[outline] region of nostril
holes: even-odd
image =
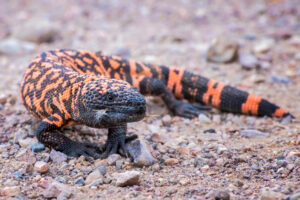
[[[139,106],[139,110],[143,111],[147,108],[145,106]]]

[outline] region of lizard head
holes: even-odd
[[[138,121],[144,118],[146,110],[146,102],[144,97],[137,89],[126,82],[121,80],[105,78],[95,80],[91,81],[85,85],[82,91],[83,103],[86,109],[85,117],[91,121],[86,123],[91,126],[96,127],[116,126],[124,123]]]

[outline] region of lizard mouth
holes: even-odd
[[[146,109],[146,105],[133,106],[115,105],[114,106],[110,106],[98,111],[98,115],[103,126],[112,126],[125,123],[138,121],[143,119],[145,117]]]
[[[140,105],[142,106],[113,106],[106,109],[107,113],[121,113],[131,115],[140,115],[145,114],[146,110],[146,106],[144,105]]]
[[[106,108],[106,113],[111,120],[112,118],[112,121],[121,122],[131,122],[138,121],[144,118],[146,111],[146,106],[144,105],[142,106],[138,106],[134,107],[130,106],[114,106],[107,109]]]

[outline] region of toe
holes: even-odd
[[[112,147],[110,152],[109,152],[108,156],[113,154],[117,153],[119,145],[119,142],[115,142],[117,143],[114,143]]]
[[[101,154],[100,158],[103,159],[107,158],[112,148],[112,144],[110,143],[109,143],[105,145],[107,147],[103,150],[106,150]]]
[[[120,146],[119,153],[124,156],[127,157],[128,157],[128,151],[125,144],[125,141],[121,141]]]
[[[125,141],[125,143],[129,142],[138,138],[138,135],[136,134],[134,134],[130,136],[126,136]]]
[[[84,143],[83,144],[87,147],[96,149],[100,149],[101,148],[98,144],[86,142]]]
[[[90,162],[93,162],[92,157],[91,159],[90,155],[86,154],[88,153],[82,152],[81,155],[83,155],[85,159],[86,160]]]
[[[95,159],[96,159],[100,158],[100,154],[96,153],[97,152],[93,149],[89,149],[89,148],[85,150],[85,153],[94,158]]]
[[[194,108],[195,108],[199,110],[210,110],[213,108],[210,106],[206,106],[202,105],[192,104]]]

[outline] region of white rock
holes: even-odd
[[[115,165],[117,160],[121,159],[121,156],[118,154],[114,154],[110,155],[107,159],[108,166],[109,165]]]
[[[239,62],[241,66],[245,69],[250,69],[248,70],[256,68],[258,65],[258,59],[254,56],[250,54],[243,54],[245,55],[240,55],[239,58]]]
[[[137,171],[129,171],[122,173],[118,174],[117,178],[116,185],[121,187],[128,186],[137,185],[139,184],[139,180],[141,173]]]
[[[27,133],[24,129],[19,129],[15,132],[14,137],[14,143],[19,143],[19,140],[26,138],[28,134]]]
[[[209,119],[206,115],[202,114],[199,114],[198,119],[200,123],[211,123],[210,117]]]
[[[1,191],[1,196],[6,196],[10,197],[18,195],[20,192],[21,194],[21,188],[18,186],[7,186],[9,187],[4,187]]]
[[[50,153],[50,157],[53,162],[57,163],[61,163],[67,160],[67,155],[61,152],[57,151],[53,149],[52,149]]]
[[[283,199],[284,196],[280,193],[276,192],[273,191],[268,188],[263,188],[261,194],[261,200],[279,200]]]
[[[92,183],[97,180],[102,179],[103,179],[103,176],[98,168],[96,169],[88,175],[85,181],[85,184],[88,185]]]
[[[219,63],[227,63],[232,61],[237,57],[238,53],[238,44],[237,42],[232,40],[227,37],[217,37],[219,38],[215,38],[209,48],[208,48],[206,57],[208,61]]]
[[[37,139],[35,138],[28,138],[30,137],[23,139],[19,139],[18,144],[19,142],[19,145],[25,148],[29,147],[34,144],[37,143]]]
[[[150,152],[151,150],[150,148],[145,141],[141,140],[135,140],[131,142],[126,144],[126,148],[127,148],[130,155],[133,159],[134,163],[135,166],[139,167],[150,166],[157,162],[157,161],[152,155]]]
[[[48,171],[49,169],[49,165],[45,162],[41,161],[37,161],[34,166],[34,171],[41,173],[44,173]]]
[[[51,198],[64,199],[69,198],[72,194],[72,188],[64,184],[53,181],[45,190],[43,194],[44,197],[47,198]]]
[[[22,49],[21,50],[21,45],[19,40],[12,38],[7,38],[9,39],[2,40],[0,43],[0,54],[17,54],[21,53]]]
[[[11,38],[7,38],[7,39],[0,41],[0,54],[4,54],[9,55],[19,54],[24,52],[28,53],[33,51],[36,47],[36,45],[30,42],[26,42],[18,40],[19,39]]]
[[[264,53],[268,51],[275,45],[275,41],[271,38],[267,38],[260,40],[254,45],[253,50],[256,53]]]

